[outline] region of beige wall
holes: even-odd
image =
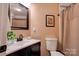
[[[31,18],[31,36],[33,37],[40,38],[41,42],[41,55],[47,55],[46,47],[45,42],[45,37],[50,36],[48,37],[53,37],[60,38],[58,37],[59,35],[59,17],[57,16],[59,11],[59,6],[58,8],[59,4],[56,4],[52,3],[54,4],[50,3],[52,4],[45,3],[47,4],[42,4],[38,3],[40,4],[31,4],[30,10]],[[45,15],[47,14],[51,15],[55,15],[55,27],[46,27],[45,23],[46,23]],[[33,31],[34,27],[36,30],[37,31]]]
[[[30,30],[12,30],[16,35],[17,38],[20,34],[23,34],[24,37],[26,37],[30,36]]]

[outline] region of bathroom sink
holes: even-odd
[[[29,40],[23,40],[25,41],[20,41],[16,44],[19,46],[21,46],[26,44],[30,42]]]
[[[29,43],[31,41],[27,40],[23,40],[23,41],[14,42],[13,44],[8,44],[7,46],[9,47],[7,49],[14,47],[14,48],[22,46]]]

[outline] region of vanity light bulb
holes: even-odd
[[[16,9],[17,11],[21,11],[21,9],[17,8]]]

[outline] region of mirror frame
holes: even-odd
[[[11,30],[28,30],[29,28],[29,9],[20,3],[18,3],[18,4],[26,9],[27,9],[27,16],[26,20],[27,24],[26,22],[26,27],[15,27],[11,26]],[[10,20],[10,12],[11,14],[10,9],[10,2],[9,4],[8,10],[9,22]]]

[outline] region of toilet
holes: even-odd
[[[46,40],[46,47],[48,51],[49,51],[51,56],[65,56],[63,54],[57,51],[56,52],[57,46],[57,38],[48,38],[48,37],[44,40]]]

